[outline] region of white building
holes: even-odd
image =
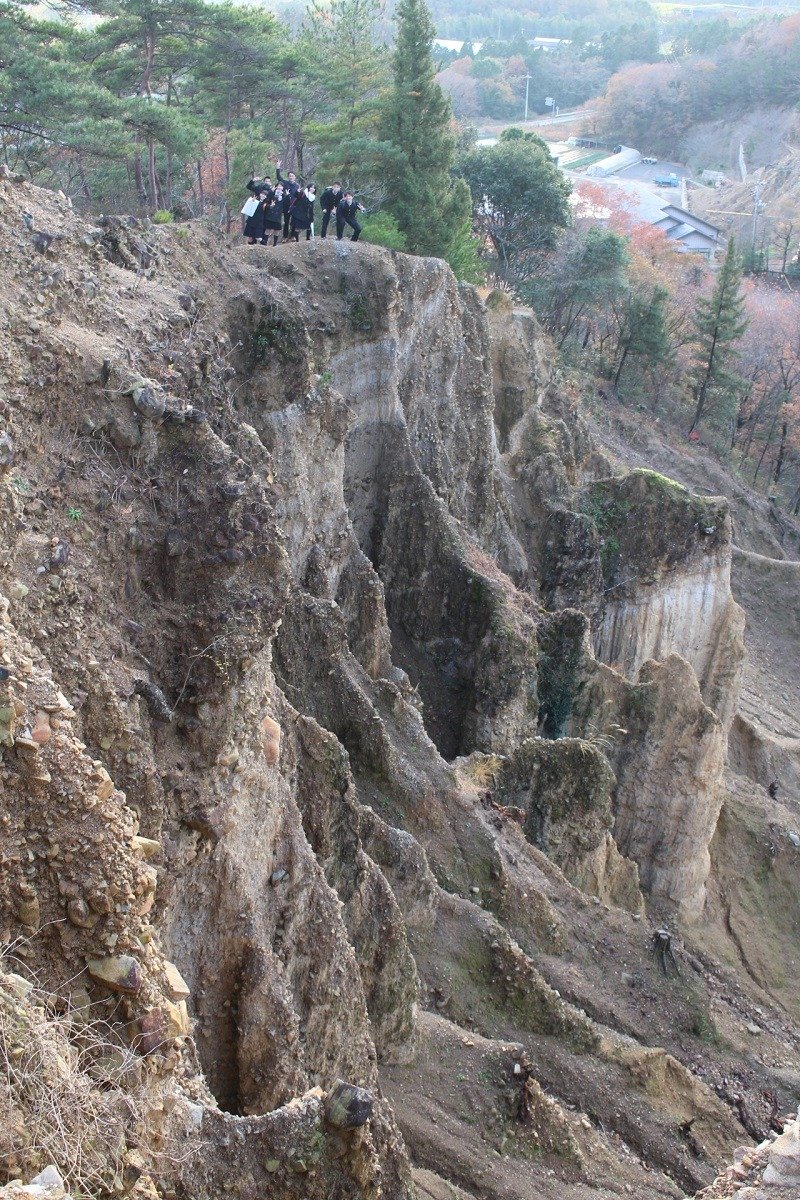
[[[553,51],[558,49],[558,47],[571,45],[571,40],[566,38],[546,37],[535,37],[528,40],[528,45],[535,49],[540,49],[546,51]]]
[[[637,164],[643,160],[639,151],[630,147],[620,146],[616,152],[608,157],[602,159],[587,168],[586,172],[587,176],[598,178],[608,177]]]
[[[433,45],[444,50],[460,52],[466,43],[471,44],[474,54],[478,54],[484,43],[480,41],[473,41],[468,38],[459,40],[455,39],[450,39],[434,38]]]

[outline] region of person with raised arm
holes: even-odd
[[[281,172],[281,162],[276,164],[276,173],[278,182],[283,185],[283,234],[284,240],[288,240],[290,233],[290,209],[301,188],[302,184],[294,171],[289,171],[285,179]]]

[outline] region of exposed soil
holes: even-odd
[[[274,250],[236,245],[197,224],[159,228],[112,220],[96,229],[77,219],[62,198],[1,180],[0,252],[18,287],[0,289],[0,417],[13,440],[13,460],[2,469],[2,939],[15,945],[10,967],[34,973],[46,995],[94,1004],[126,1046],[133,1030],[150,1038],[141,1053],[180,1122],[186,1150],[169,1169],[148,1162],[140,1170],[142,1200],[154,1190],[204,1200],[226,1191],[265,1200],[676,1200],[710,1185],[737,1147],[766,1137],[774,1117],[800,1101],[800,1041],[794,963],[800,950],[799,530],[735,480],[701,448],[674,440],[643,413],[579,411],[551,380],[551,351],[529,313],[512,311],[502,296],[487,305],[444,267],[369,247],[318,243]],[[375,1107],[363,1125],[332,1125],[328,1102],[340,1079],[369,1091]],[[119,997],[86,962],[128,955],[142,981]],[[32,243],[22,213],[62,235],[42,254]],[[666,924],[674,951],[665,971],[653,951],[653,933]],[[602,661],[602,629],[610,623],[622,651]],[[710,602],[705,625],[684,599],[695,588]],[[747,615],[743,667],[735,596]],[[501,410],[503,456],[498,453],[494,413]]]

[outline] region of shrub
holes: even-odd
[[[160,210],[156,210],[152,215],[151,219],[154,224],[165,224],[172,223],[174,219],[173,213],[169,210],[164,209]]]
[[[406,249],[407,241],[405,234],[400,230],[397,220],[391,213],[380,211],[366,217],[362,223],[363,232],[362,237],[364,241],[390,249],[402,251]]]
[[[11,1178],[28,1177],[49,1164],[56,1165],[72,1195],[83,1197],[105,1195],[121,1188],[128,1147],[139,1146],[146,1157],[160,1136],[153,1126],[153,1114],[161,1108],[154,1090],[159,1086],[144,1068],[143,1060],[122,1044],[106,1021],[92,1018],[91,1009],[54,1009],[53,998],[38,992],[19,976],[5,973],[0,962],[0,1184]]]

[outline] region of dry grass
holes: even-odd
[[[163,1107],[156,1093],[158,1083],[145,1069],[143,1060],[122,1044],[105,1021],[91,1018],[91,1010],[53,1011],[42,993],[26,992],[21,979],[3,973],[0,959],[0,1183],[11,1178],[29,1178],[49,1163],[56,1165],[74,1197],[104,1197],[121,1190],[128,1150],[136,1149],[147,1164],[161,1165],[154,1119]]]
[[[467,784],[472,785],[477,789],[484,790],[493,786],[495,778],[502,761],[497,755],[481,755],[473,754],[468,761],[460,765],[459,775],[462,781]]]

